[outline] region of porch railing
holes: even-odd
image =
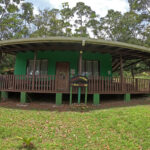
[[[34,91],[45,92],[47,91],[51,92],[55,92],[55,77],[54,75],[42,76],[35,76],[34,80],[33,81],[33,77],[28,75],[0,75],[0,90],[17,91],[27,91],[36,92]]]
[[[57,79],[55,75],[37,76],[36,75],[34,81],[32,76],[24,75],[0,75],[0,91],[8,91],[19,92],[23,91],[28,92],[32,92],[51,93],[56,93],[58,92],[69,93],[69,83],[68,86],[68,90],[62,91],[64,90],[59,91],[59,89],[57,87],[57,83],[56,81]],[[88,93],[90,94],[94,93],[107,94],[112,94],[131,93],[150,93],[150,80],[146,79],[140,79],[124,78],[122,82],[119,77],[112,77],[114,78],[106,77],[102,77],[96,76],[98,77],[90,77],[88,81]],[[77,93],[77,87],[74,87],[73,89],[73,93]],[[82,92],[84,92],[84,90],[86,89],[82,88]]]
[[[122,82],[119,77],[111,77],[113,78],[107,77],[93,77],[89,79],[89,88],[88,88],[91,93],[99,93],[110,94],[133,93],[146,93],[150,92],[150,80],[146,79],[138,79],[128,78],[124,78]]]

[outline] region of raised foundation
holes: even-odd
[[[20,95],[20,102],[22,103],[26,103],[27,101],[27,93],[25,92],[21,92]]]
[[[56,93],[56,105],[61,105],[62,103],[62,93]]]
[[[1,95],[0,101],[6,101],[8,98],[8,92],[3,91],[2,90]]]
[[[131,95],[129,93],[125,93],[127,94],[124,94],[124,101],[129,102],[131,99]]]
[[[99,105],[100,101],[100,94],[95,93],[94,95],[93,93],[93,104],[95,105]]]

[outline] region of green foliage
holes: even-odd
[[[28,2],[27,3],[23,3],[22,6],[22,14],[20,14],[20,16],[24,23],[22,26],[22,32],[19,33],[21,33],[23,37],[29,37],[30,33],[30,30],[32,30],[30,26],[32,23],[34,18],[33,11],[34,7],[33,9],[33,4]]]
[[[0,3],[0,40],[6,40],[10,39],[21,38],[29,36],[29,31],[30,29],[29,24],[33,18],[33,8],[31,3],[25,3],[21,0],[12,0],[14,1],[8,0],[1,0]],[[14,67],[15,58],[13,56],[2,54],[2,52],[0,52],[0,73],[4,73],[3,72],[6,68],[10,68]],[[19,5],[23,5],[22,6],[20,9]],[[22,7],[22,12],[21,10]],[[23,12],[22,14],[20,13]],[[27,24],[28,22],[28,26]]]
[[[53,36],[59,36],[63,35],[62,28],[61,29],[62,23],[61,19],[59,19],[59,17],[60,13],[58,9],[54,9],[50,10],[46,9],[42,11],[40,11],[39,15],[36,15],[34,20],[33,22],[36,27],[37,27],[37,31],[36,29],[31,35],[31,37],[35,37],[40,36],[40,37]]]
[[[17,139],[21,140],[23,142],[23,146],[22,147],[24,148],[31,149],[35,148],[34,144],[32,142],[34,139],[34,137],[17,137]]]
[[[15,57],[10,55],[3,54],[1,57],[0,70],[0,74],[4,74],[7,69],[15,68],[14,67],[15,61]]]
[[[141,33],[142,24],[141,26],[140,22],[141,24],[140,16],[137,14],[133,12],[128,12],[122,15],[121,12],[116,11],[112,10],[109,10],[107,15],[106,16],[106,17],[101,18],[99,29],[100,34],[102,38],[117,41],[125,42],[129,43],[142,45],[142,41],[139,39],[137,39],[138,35],[142,34]]]
[[[89,37],[100,38],[136,44],[142,45],[149,46],[149,38],[150,40],[149,33],[149,1],[147,0],[128,0],[130,7],[130,11],[123,14],[120,12],[112,10],[109,10],[105,17],[99,17],[96,12],[91,9],[91,7],[82,2],[78,2],[71,10],[68,3],[63,3],[61,9],[51,9],[39,10],[39,15],[34,15],[33,12],[34,8],[32,3],[26,2],[22,0],[12,0],[14,1],[6,0],[8,1],[0,0],[0,24],[1,22],[0,31],[1,31],[0,36],[0,40],[10,39],[15,38],[38,37],[55,36],[68,36],[85,37]],[[21,5],[21,7],[18,6]]]
[[[141,28],[144,44],[144,46],[148,46],[149,48],[150,44],[150,41],[149,43],[150,37],[150,29],[149,31],[150,27],[150,1],[148,0],[128,0],[130,6],[130,10],[133,11],[140,16],[141,20],[141,24],[143,24],[143,27]]]
[[[150,1],[148,0],[128,0],[130,7],[130,8],[132,11],[136,11],[140,12],[140,11],[144,14],[149,14],[150,16],[149,12],[150,14]]]
[[[73,10],[73,14],[78,18],[75,21],[75,25],[74,23],[75,29],[75,33],[74,35],[78,37],[89,37],[88,29],[89,21],[91,21],[91,19],[93,19],[93,21],[96,16],[95,12],[91,9],[92,8],[86,5],[82,2],[78,2],[74,8],[73,6],[72,12]]]
[[[62,3],[62,10],[61,8],[60,13],[62,20],[61,19],[62,23],[62,26],[61,26],[64,33],[63,35],[66,36],[71,36],[72,34],[72,24],[70,23],[72,16],[73,18],[73,13],[71,8],[69,8],[69,4],[66,2],[67,3]]]
[[[144,72],[148,72],[150,68],[149,65],[150,67],[150,61],[148,60],[144,60],[140,62],[132,65],[124,69],[124,70],[126,73],[126,75],[127,73],[129,77],[130,76],[134,77],[135,76],[136,78],[136,75],[140,76],[138,75],[144,76],[140,73]],[[130,60],[126,61],[126,64],[124,65],[128,65],[138,60]]]

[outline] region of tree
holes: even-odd
[[[106,16],[101,18],[100,19],[99,32],[98,30],[99,34],[99,37],[102,38],[112,40],[118,41],[119,40],[121,35],[120,34],[120,26],[119,28],[120,21],[122,17],[122,14],[120,12],[112,10],[109,10]]]
[[[19,38],[23,37],[24,34],[23,29],[23,24],[24,24],[20,14],[20,7],[23,3],[24,4],[23,0],[0,0],[0,41],[2,40],[6,40],[10,39]],[[9,66],[11,67],[14,62],[14,57],[13,57],[9,55],[3,54],[1,51],[0,53],[0,72],[3,66],[4,67]]]
[[[14,38],[16,32],[19,30],[18,27],[21,23],[19,19],[18,21],[18,17],[19,17],[17,13],[19,10],[18,5],[20,4],[21,0],[12,0],[14,1],[8,0],[0,0],[0,41],[2,40],[6,40],[12,38]],[[2,63],[2,62],[6,57],[4,56],[7,56],[1,53],[3,52],[0,52],[0,63]]]
[[[0,40],[2,40],[9,39],[14,37],[18,27],[19,27],[20,24],[21,26],[21,21],[17,18],[19,18],[18,10],[19,12],[19,4],[23,1],[21,0],[0,0]]]
[[[141,21],[141,23],[143,26],[141,30],[142,34],[143,41],[145,46],[150,46],[149,42],[150,38],[149,34],[150,32],[150,1],[148,0],[128,0],[130,8],[130,10],[134,12],[139,15],[140,15]]]
[[[62,35],[67,36],[71,36],[72,34],[72,29],[71,18],[73,17],[73,13],[71,8],[69,8],[69,4],[67,2],[62,4],[62,10],[61,8],[60,12],[62,23],[62,29],[64,34]]]
[[[53,36],[59,36],[63,35],[62,26],[62,22],[60,18],[59,20],[59,17],[60,13],[58,9],[54,9],[50,10],[46,9],[42,11],[40,11],[39,15],[36,15],[34,20],[33,23],[35,25],[36,29],[31,35],[31,37],[35,37],[40,36],[40,37]]]
[[[87,26],[91,31],[93,35],[94,38],[98,38],[99,37],[98,30],[100,22],[98,21],[99,17],[98,19],[99,16],[95,13],[97,12],[93,11],[92,12],[90,16],[89,20],[87,24]]]
[[[30,31],[31,26],[30,26],[34,18],[33,13],[33,8],[34,10],[33,5],[33,4],[28,2],[27,3],[23,3],[22,6],[22,14],[20,15],[22,19],[24,22],[23,28],[22,31],[22,35],[24,35],[24,37],[29,37]]]
[[[145,31],[143,32],[143,36],[145,39],[144,38],[145,42],[145,46],[150,47],[150,41],[149,43],[150,39],[150,25],[148,25],[145,27]]]
[[[0,75],[2,72],[3,74],[6,69],[10,69],[14,67],[15,61],[15,56],[10,55],[2,54],[2,57],[0,65]]]
[[[120,41],[134,44],[141,45],[142,45],[142,31],[141,33],[143,26],[141,23],[141,19],[140,15],[137,14],[133,12],[128,12],[126,13],[125,13],[122,17],[120,21],[120,25],[119,23],[121,34]]]
[[[81,37],[89,37],[88,28],[87,29],[89,22],[90,18],[92,18],[93,12],[91,8],[83,3],[84,2],[78,2],[75,7],[74,6],[72,10],[74,14],[75,19],[76,18],[74,26],[75,26],[75,33],[74,35],[78,37],[78,36]]]
[[[142,13],[140,14],[145,14],[150,15],[150,1],[148,0],[128,0],[131,12],[132,11],[136,11]]]
[[[140,39],[142,35],[141,30],[143,26],[141,24],[141,20],[139,15],[133,12],[128,12],[122,15],[121,12],[116,11],[112,10],[109,10],[107,15],[104,17],[100,19],[99,34],[101,38],[117,41],[125,42],[129,43],[138,44],[142,44],[142,43],[141,39]]]

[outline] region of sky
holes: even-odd
[[[128,1],[126,0],[25,0],[25,1],[33,3],[35,8],[35,12],[33,13],[37,13],[38,11],[38,9],[51,8],[49,9],[55,8],[59,8],[57,9],[61,8],[61,4],[65,2],[68,2],[70,7],[71,7],[71,8],[75,6],[77,2],[84,2],[84,3],[92,8],[92,10],[97,11],[95,12],[101,16],[99,17],[103,17],[108,13],[106,12],[110,9],[113,9],[117,11],[119,11],[123,13],[127,12],[129,9]]]

